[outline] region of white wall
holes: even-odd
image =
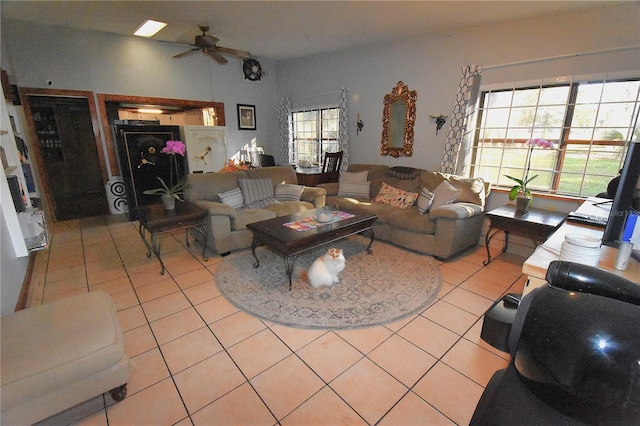
[[[349,89],[350,162],[413,166],[435,170],[439,168],[450,122],[435,136],[435,121],[428,116],[451,115],[463,67],[472,64],[489,66],[569,54],[640,45],[640,33],[638,26],[640,3],[630,2],[623,6],[592,9],[580,13],[552,16],[506,23],[501,23],[423,37],[417,37],[400,42],[291,60],[277,64],[278,98],[288,97],[301,103],[311,104],[315,98],[307,96],[339,90],[341,86]],[[537,78],[625,70],[640,71],[640,50],[636,49],[615,54],[599,55],[484,71],[482,77],[482,83],[507,82]],[[415,132],[414,156],[397,158],[379,155],[382,124],[383,98],[400,80],[418,93]],[[364,123],[364,130],[357,136],[354,125],[358,112]]]

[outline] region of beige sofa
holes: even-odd
[[[339,196],[342,184],[343,194],[346,187],[343,182],[318,185],[327,190],[326,205],[348,211],[362,211],[377,214],[378,218],[374,225],[375,238],[387,241],[405,248],[432,255],[440,259],[446,259],[468,248],[478,244],[484,223],[486,198],[490,190],[490,184],[480,179],[463,179],[459,177],[418,169],[399,167],[392,168],[384,165],[352,164],[341,176],[341,181],[350,177],[349,173],[359,173],[366,172],[366,180],[370,182],[369,191],[365,196]],[[372,201],[380,191],[383,182],[393,187],[413,193],[421,193],[423,188],[433,192],[445,179],[454,187],[462,191],[452,203],[429,209],[426,213],[420,214],[416,203],[406,208],[400,208],[388,204]]]
[[[207,231],[207,246],[222,255],[226,255],[231,251],[250,247],[252,239],[252,233],[246,228],[247,224],[276,217],[323,207],[325,203],[325,189],[310,187],[303,187],[299,201],[278,197],[278,188],[287,185],[297,185],[297,179],[294,168],[287,166],[258,168],[242,171],[209,173],[201,174],[189,174],[187,178],[188,187],[185,192],[185,199],[207,209],[209,213],[206,221]],[[251,209],[244,205],[235,208],[231,205],[223,203],[220,194],[232,192],[240,188],[243,179],[260,180],[270,179],[277,202],[258,202]],[[202,236],[194,232],[194,237],[201,240]],[[242,193],[246,202],[248,194]]]

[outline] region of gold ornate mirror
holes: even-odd
[[[385,156],[390,155],[396,158],[402,156],[412,156],[414,139],[414,132],[413,128],[415,123],[416,107],[415,103],[417,98],[417,91],[409,91],[402,81],[399,81],[390,94],[385,95],[384,99],[383,120],[383,129],[381,145],[381,155]]]

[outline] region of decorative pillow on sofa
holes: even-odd
[[[244,204],[244,200],[243,195],[239,187],[234,189],[223,193],[218,194],[219,198],[220,198],[221,202],[234,208],[235,209],[241,208]]]
[[[368,175],[368,171],[364,170],[366,171],[356,172],[341,172],[340,177],[340,179],[343,179],[347,181],[354,182],[366,182],[367,180]]]
[[[408,180],[414,179],[420,175],[421,171],[418,169],[410,167],[395,166],[388,169],[388,175],[399,179]]]
[[[424,214],[428,211],[432,204],[435,197],[435,194],[430,191],[426,188],[423,188],[417,199],[417,203],[418,210],[420,214]]]
[[[452,184],[445,180],[436,187],[434,191],[434,199],[430,209],[435,209],[441,206],[448,204],[453,203],[462,191],[462,190],[455,188]]]
[[[274,197],[274,190],[271,178],[264,179],[238,179],[241,191],[244,198],[244,204],[248,206],[259,201]]]
[[[304,189],[304,185],[288,184],[277,184],[275,188],[274,198],[279,201],[300,201]]]
[[[367,181],[352,181],[346,180],[341,176],[339,180],[338,196],[341,197],[352,198],[369,199],[370,188],[371,182]]]
[[[372,201],[387,204],[401,208],[406,208],[412,206],[415,202],[419,194],[396,188],[383,182],[380,191]]]
[[[484,180],[481,178],[461,178],[453,176],[449,177],[449,181],[453,186],[461,191],[455,201],[458,202],[465,202],[472,203],[477,205],[484,206],[486,197]]]

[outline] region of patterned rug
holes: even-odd
[[[372,246],[373,254],[367,254],[368,239],[358,236],[335,243],[331,247],[342,248],[346,259],[346,267],[340,274],[340,282],[331,287],[314,288],[299,278],[301,270],[308,268],[315,259],[326,252],[329,246],[307,252],[296,259],[293,275],[293,288],[290,292],[282,258],[264,246],[257,248],[256,253],[261,262],[258,268],[253,268],[254,260],[250,250],[236,252],[224,258],[216,272],[216,282],[223,295],[237,307],[262,319],[287,326],[310,329],[349,329],[373,326],[396,321],[423,309],[433,301],[441,287],[441,276],[436,262],[432,257],[411,252],[376,240]]]

